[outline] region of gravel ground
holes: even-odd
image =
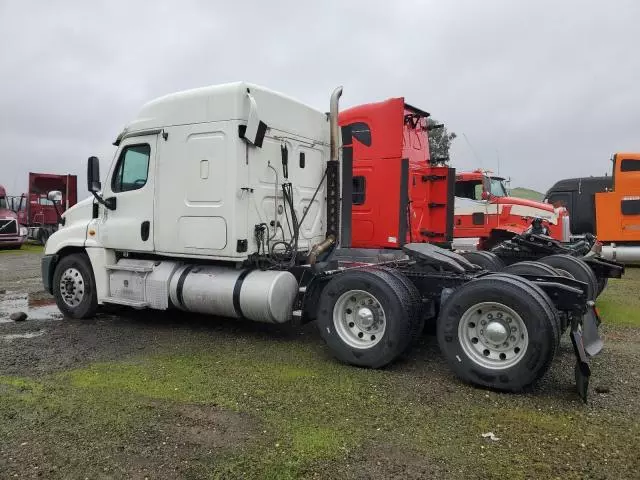
[[[299,328],[270,326],[175,313],[121,311],[104,313],[89,321],[61,319],[47,294],[41,291],[38,252],[0,254],[0,410],[0,477],[53,478],[286,478],[541,478],[639,478],[640,336],[638,328],[605,326],[606,349],[594,360],[590,403],[586,406],[579,402],[573,388],[573,356],[566,338],[551,370],[533,390],[517,396],[476,389],[460,383],[451,374],[440,355],[434,338],[426,335],[406,359],[381,372],[341,366],[331,359],[312,324]],[[20,323],[9,321],[8,314],[17,308],[25,310],[30,318]],[[350,409],[330,402],[342,398],[359,404]],[[494,442],[480,437],[491,430],[502,439]],[[113,416],[103,416],[114,404],[118,406]],[[68,425],[78,410],[78,427]],[[69,406],[60,399],[69,397]]]

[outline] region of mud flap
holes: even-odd
[[[600,320],[596,311],[593,306],[589,306],[586,313],[583,316],[581,323],[575,322],[572,328],[570,336],[576,357],[576,364],[574,370],[577,390],[583,402],[587,402],[589,380],[591,373],[589,362],[589,358],[594,356],[600,352],[603,346],[603,342],[598,331]]]

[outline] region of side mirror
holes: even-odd
[[[87,187],[89,192],[94,193],[99,192],[101,189],[100,177],[99,168],[99,160],[96,156],[92,156],[88,158],[87,171]]]
[[[489,200],[490,198],[490,194],[488,192],[484,191],[483,191],[481,195],[482,200]]]
[[[55,203],[58,203],[62,201],[62,193],[59,191],[54,191],[56,190],[48,192],[47,198],[51,201]]]

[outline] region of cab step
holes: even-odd
[[[153,266],[134,264],[136,265],[132,265],[113,264],[111,265],[106,265],[106,269],[110,271],[126,271],[138,273],[148,273],[153,271]]]
[[[117,297],[104,297],[101,302],[105,303],[116,304],[130,307],[138,309],[141,309],[149,307],[149,303],[144,301],[135,300]]]

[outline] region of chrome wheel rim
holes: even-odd
[[[81,273],[75,268],[72,267],[65,270],[62,275],[60,281],[60,289],[61,297],[66,305],[70,307],[76,307],[81,303],[84,296],[85,284]]]
[[[460,343],[465,353],[474,363],[485,368],[499,370],[510,368],[522,360],[526,352],[529,342],[527,328],[520,315],[509,307],[498,302],[482,302],[472,306],[463,314],[459,322],[458,333]]]
[[[381,304],[375,296],[363,290],[352,290],[342,294],[338,299],[333,310],[333,321],[335,330],[342,341],[351,347],[359,349],[368,349],[378,344],[383,337],[386,329],[386,318],[384,310]]]

